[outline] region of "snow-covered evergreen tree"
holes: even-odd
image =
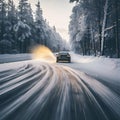
[[[27,7],[28,11],[27,9],[27,16],[26,20],[28,24],[33,24],[34,20],[33,17],[33,13],[30,2]]]
[[[62,38],[61,37],[57,32],[55,28],[49,26],[48,22],[44,19],[42,14],[42,10],[40,6],[40,2],[39,0],[36,6],[36,12],[34,18],[36,19],[33,19],[33,12],[31,6],[28,2],[28,0],[19,0],[19,4],[18,7],[15,6],[13,0],[8,0],[6,3],[5,0],[0,0],[0,53],[12,53],[14,52],[19,53],[17,52],[23,53],[28,52],[28,50],[32,47],[37,44],[42,44],[50,48],[54,51],[57,51],[61,49],[65,48],[65,45]]]
[[[53,51],[57,51],[60,50],[60,47],[63,42],[61,41],[63,41],[59,34],[57,33],[55,27],[53,28],[51,28],[47,22],[46,23],[46,19],[45,21],[42,14],[42,10],[40,6],[40,2],[39,0],[36,6],[35,22],[36,35],[35,39],[36,37],[36,41],[39,45],[40,44],[47,46],[53,50]]]
[[[5,27],[6,17],[6,5],[5,0],[0,0],[0,40],[3,40],[4,35],[5,31]]]
[[[15,47],[16,45],[16,40],[14,30],[14,26],[17,22],[17,15],[16,17],[17,13],[14,2],[12,1],[14,0],[8,0],[7,9],[7,23],[5,27],[6,31],[6,39],[10,41],[9,42],[13,43],[12,44],[12,48],[15,49],[17,48]]]
[[[70,0],[70,2],[74,2],[74,1],[78,2],[74,8],[73,7],[73,12],[71,16],[71,21],[69,26],[70,40],[72,45],[72,49],[73,47],[75,52],[76,51],[84,54],[85,49],[86,50],[89,52],[85,52],[87,55],[90,51],[91,53],[97,55],[95,54],[110,56],[115,56],[116,53],[118,57],[119,56],[120,56],[118,51],[120,51],[120,38],[118,37],[120,33],[120,28],[119,30],[120,23],[119,18],[120,20],[120,15],[118,11],[120,10],[120,1],[116,0],[97,0],[99,1],[94,0],[90,1],[82,0]],[[86,48],[86,43],[88,47],[89,46],[90,46],[88,50]],[[85,40],[88,39],[87,41]],[[89,27],[89,31],[88,29]]]
[[[28,52],[29,47],[30,43],[31,32],[31,28],[25,23],[21,21],[17,21],[19,22],[14,26],[14,30],[16,34],[15,34],[17,38],[17,46],[19,50],[21,53]]]
[[[18,9],[19,7],[18,15],[19,13],[19,19],[24,22],[27,22],[28,12],[28,0],[19,0],[19,4]]]
[[[28,51],[31,41],[30,36],[31,38],[31,29],[29,24],[33,22],[33,18],[31,8],[29,4],[28,5],[28,0],[20,0],[19,2],[18,17],[18,21],[16,25],[15,23],[14,29],[16,38],[17,38],[16,40],[18,49],[21,53],[26,52]]]
[[[80,3],[78,4],[73,8],[72,12],[71,19],[69,27],[70,39],[72,50],[74,50],[76,52],[80,53],[81,49],[83,52],[82,47],[82,43],[84,35],[86,31],[86,26],[87,28],[86,23],[86,21],[87,15],[84,9],[83,9],[81,4]]]
[[[37,32],[36,37],[36,42],[39,44],[44,44],[45,46],[45,37],[44,33],[45,35],[44,31],[45,27],[44,26],[45,23],[42,15],[42,11],[40,6],[40,2],[39,0],[37,4],[36,5],[36,9],[35,20],[35,24],[36,34]]]
[[[36,9],[35,20],[36,22],[41,21],[43,20],[42,11],[40,4],[40,1],[38,0],[38,3],[36,5]]]
[[[11,41],[8,39],[12,36],[9,34],[8,35],[9,31],[8,30],[12,29],[10,28],[11,26],[10,22],[7,21],[7,5],[5,1],[6,0],[0,0],[0,53],[4,54],[5,53],[10,53],[12,46],[12,41]]]

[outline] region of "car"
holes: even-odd
[[[67,52],[60,52],[56,54],[56,62],[69,62],[70,64],[71,60],[71,57],[69,53]]]

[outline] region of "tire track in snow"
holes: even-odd
[[[0,80],[0,120],[120,120],[120,96],[109,88],[99,81],[91,77],[86,74],[76,70],[71,69],[71,68],[56,64],[38,63],[40,64],[26,64],[19,68],[17,68],[11,72],[9,71],[0,72],[1,75]]]

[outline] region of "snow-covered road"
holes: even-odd
[[[64,64],[60,63],[46,63],[38,61],[30,61],[10,63],[0,65],[0,120],[120,120],[120,83],[117,79],[113,80],[115,84],[112,84],[111,80],[103,80],[96,76],[92,77],[86,73],[80,71],[78,65],[78,61],[76,64],[73,59],[74,63],[69,64],[65,63]]]

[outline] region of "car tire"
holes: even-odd
[[[68,62],[71,63],[71,59],[69,59]]]
[[[57,62],[59,62],[58,57],[56,61]]]

